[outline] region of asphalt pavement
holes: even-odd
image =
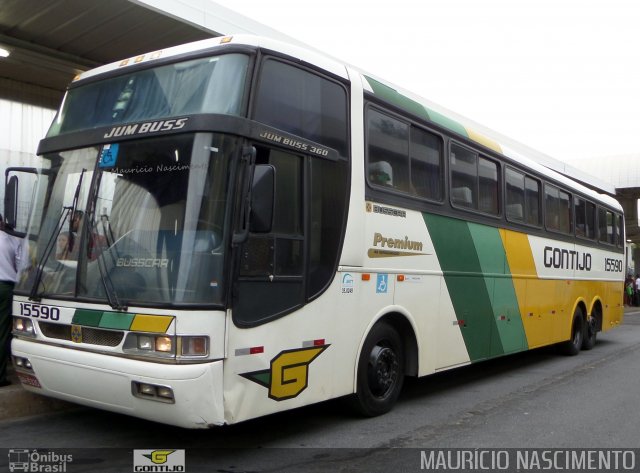
[[[12,366],[8,368],[8,378],[11,382],[9,386],[0,387],[0,421],[45,414],[57,412],[63,410],[75,409],[81,407],[77,405],[26,391],[22,386]],[[634,318],[640,318],[640,307],[625,307],[625,317]]]

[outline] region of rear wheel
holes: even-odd
[[[577,355],[582,347],[584,339],[584,318],[582,310],[579,306],[574,313],[572,328],[571,337],[568,341],[561,343],[560,348],[563,354],[570,356]]]
[[[591,350],[595,346],[597,334],[598,320],[595,314],[588,318],[584,332],[584,337],[581,348],[584,350]]]
[[[364,415],[372,417],[383,414],[391,410],[401,391],[404,379],[404,355],[401,337],[395,329],[386,323],[382,322],[374,326],[366,340],[359,359],[357,373],[357,389],[354,398],[355,408]]]

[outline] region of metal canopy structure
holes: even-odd
[[[102,64],[154,50],[220,35],[216,32],[161,13],[143,5],[126,0],[93,1],[81,0],[0,0],[0,47],[9,50],[10,56],[0,60],[0,98],[30,102],[36,105],[56,107],[67,85],[76,74]],[[25,86],[46,89],[47,94],[24,94]],[[37,96],[49,98],[39,100]]]
[[[105,0],[0,0],[0,47],[10,51],[9,57],[0,58],[0,98],[12,101],[54,109],[58,107],[66,87],[76,74],[94,67],[136,55],[188,42],[227,34],[250,33],[269,36],[295,43],[299,41],[221,6],[210,0]],[[537,161],[550,168],[579,180],[589,187],[615,195],[616,187],[592,175],[529,148],[528,153]],[[629,212],[635,224],[628,223],[628,235],[640,241],[636,212]],[[627,210],[634,208],[638,193],[626,197]]]

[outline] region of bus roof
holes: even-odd
[[[363,87],[374,95],[415,116],[435,124],[504,156],[587,196],[602,202],[616,209],[621,209],[620,204],[610,195],[603,194],[592,189],[615,195],[615,187],[588,175],[576,176],[580,172],[554,159],[491,130],[412,93],[404,90],[372,75],[354,68],[361,77]],[[349,75],[347,70],[349,66],[316,50],[286,43],[275,39],[250,35],[234,35],[207,39],[147,53],[102,66],[77,75],[72,84],[116,70],[123,70],[129,67],[167,59],[173,57],[186,56],[208,50],[214,51],[231,44],[251,46],[280,52],[321,68],[338,77],[348,80]],[[582,185],[579,181],[587,182],[589,186]]]

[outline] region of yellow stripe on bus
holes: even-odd
[[[173,316],[160,316],[152,315],[136,314],[130,329],[132,331],[160,333],[166,333],[170,325],[174,318]]]
[[[467,128],[466,130],[468,135],[470,139],[487,147],[499,153],[503,153],[501,147],[498,143],[487,137],[481,134]]]

